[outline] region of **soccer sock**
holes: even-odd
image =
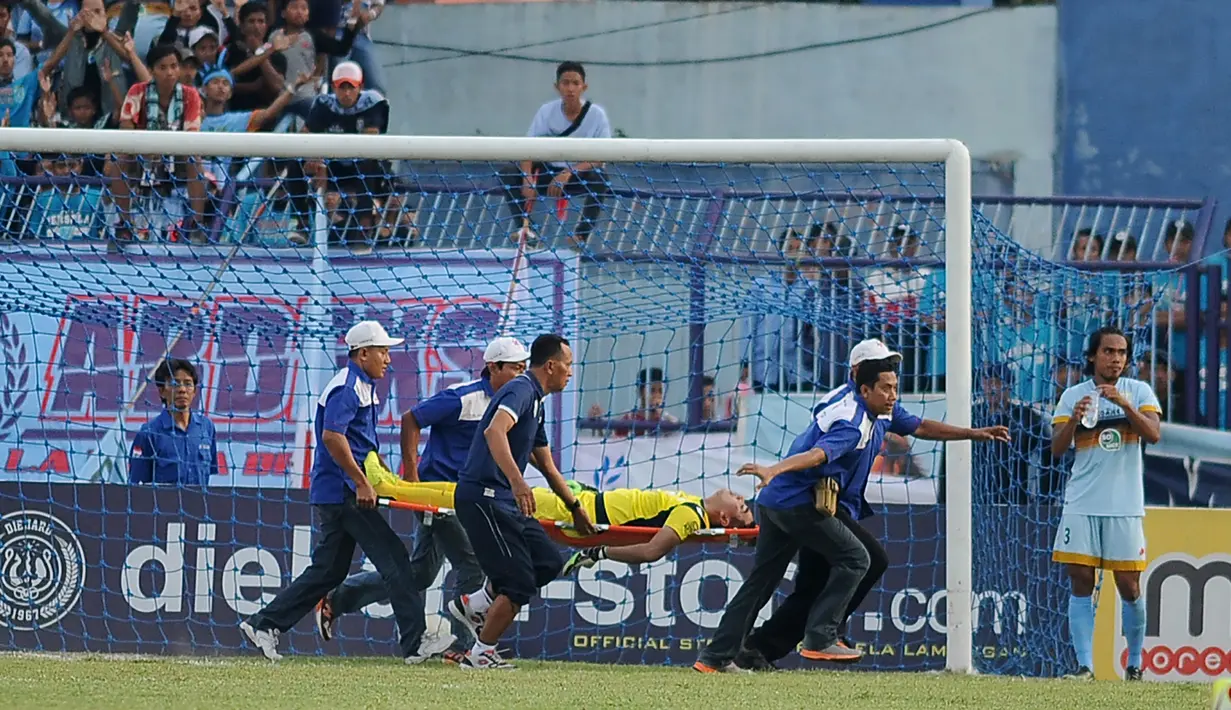
[[[495,649],[495,644],[490,645],[485,644],[476,638],[475,642],[471,650],[471,655],[478,655]]]
[[[468,602],[472,611],[481,614],[486,612],[490,607],[493,601],[487,589],[487,584],[486,580],[479,590],[468,596]]]
[[[1128,665],[1140,669],[1142,665],[1146,611],[1144,598],[1139,596],[1135,601],[1129,601],[1122,598],[1121,615],[1122,628],[1128,650]]]
[[[1068,612],[1071,639],[1079,664],[1089,669],[1093,669],[1093,651],[1092,647],[1095,622],[1095,613],[1092,598],[1088,596],[1084,597],[1070,596]]]

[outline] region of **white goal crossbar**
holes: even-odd
[[[889,140],[740,139],[720,140],[366,136],[360,135],[240,133],[195,133],[14,128],[0,128],[0,150],[28,153],[149,155],[153,154],[288,158],[481,161],[564,161],[718,163],[944,163],[946,342],[947,422],[957,427],[970,427],[972,390],[971,273],[972,186],[970,153],[963,143],[949,139]],[[972,538],[971,443],[963,440],[946,444],[946,515],[947,670],[972,672]]]

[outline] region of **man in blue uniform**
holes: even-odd
[[[774,662],[792,652],[804,638],[809,613],[816,599],[828,582],[829,562],[819,553],[805,547],[800,549],[794,589],[772,615],[745,639],[743,648],[733,661],[740,668],[757,671],[774,670]],[[888,555],[876,536],[856,521],[871,516],[872,510],[863,500],[861,490],[859,509],[836,506],[835,516],[863,545],[870,557],[869,567],[856,587],[842,615],[836,646],[850,648],[854,645],[844,639],[847,621],[882,577],[889,565]],[[801,453],[812,446],[831,408],[846,406],[847,398],[857,391],[856,380],[864,363],[885,362],[895,368],[903,357],[876,338],[855,344],[849,354],[850,376],[846,384],[827,394],[813,410],[814,422],[793,444],[789,454]],[[969,430],[952,426],[939,421],[915,417],[896,401],[891,412],[888,431],[899,435],[938,441],[966,439],[1003,442],[1009,434],[1004,426]],[[740,469],[740,474],[758,476],[764,485],[771,479],[769,467],[747,465]]]
[[[797,552],[801,555],[796,584],[816,587],[807,615],[800,654],[806,659],[845,662],[859,661],[862,654],[840,642],[838,631],[852,597],[869,569],[869,551],[842,518],[865,517],[869,512],[864,493],[872,464],[887,431],[905,435],[919,432],[922,420],[906,413],[894,413],[897,400],[897,356],[859,362],[853,389],[841,388],[818,407],[813,424],[793,442],[789,457],[772,466],[745,465],[740,472],[759,476],[763,488],[757,499],[760,527],[753,570],[728,606],[713,637],[693,668],[704,673],[745,671],[733,662],[760,609],[769,601]],[[937,434],[936,438],[1008,439],[1003,426],[986,430],[957,430]],[[823,584],[811,584],[812,576],[824,574]]]
[[[155,370],[154,381],[165,408],[159,415],[142,426],[131,447],[129,459],[129,482],[136,483],[176,484],[199,486],[208,485],[210,476],[218,475],[218,459],[215,426],[203,412],[191,412],[192,403],[200,384],[197,369],[190,361],[179,359],[167,359]]]
[[[279,660],[278,637],[314,608],[322,596],[342,582],[348,573],[357,544],[377,568],[390,594],[390,600],[398,626],[400,647],[407,664],[423,661],[418,649],[424,629],[422,610],[411,585],[410,560],[405,547],[376,508],[376,495],[359,463],[378,448],[376,429],[379,405],[374,382],[384,376],[390,363],[389,348],[404,341],[391,336],[375,321],[362,321],[349,330],[345,339],[349,349],[349,363],[327,384],[318,401],[315,423],[316,448],[309,497],[317,519],[318,535],[310,566],[265,607],[240,625],[242,632],[270,660]]]
[[[498,655],[495,645],[523,605],[529,602],[538,589],[558,577],[564,562],[540,523],[532,517],[536,508],[534,493],[522,475],[527,463],[533,463],[572,514],[576,529],[585,536],[596,531],[554,462],[544,426],[544,397],[564,390],[572,374],[572,352],[567,340],[555,334],[540,335],[531,346],[530,369],[504,386],[490,402],[473,441],[455,492],[456,512],[471,541],[489,584],[450,612],[467,622],[477,639],[473,647],[461,660],[462,669],[508,669],[514,667]]]
[[[482,418],[496,392],[525,371],[530,354],[522,342],[512,337],[497,337],[489,343],[484,354],[485,365],[479,378],[449,387],[421,402],[403,415],[401,425],[401,445],[403,476],[409,482],[457,482]],[[415,512],[418,528],[411,557],[413,589],[421,593],[434,582],[446,557],[457,574],[457,587],[463,599],[483,587],[484,577],[465,531],[454,515],[425,518],[424,514]],[[331,640],[338,616],[362,609],[369,604],[387,602],[388,593],[378,572],[366,572],[351,576],[319,605],[316,613],[318,629],[323,640]],[[466,626],[454,618],[454,637],[459,640],[469,635]],[[419,444],[421,430],[431,427],[431,435],[420,459]],[[445,650],[453,640],[446,637],[439,642]],[[474,641],[470,638],[458,652],[464,652]],[[422,650],[436,652],[435,642]]]

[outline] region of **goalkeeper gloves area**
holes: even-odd
[[[569,557],[561,571],[561,577],[566,577],[571,575],[577,570],[581,568],[590,568],[600,561],[608,558],[606,546],[598,546],[579,550]]]

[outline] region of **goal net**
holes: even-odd
[[[1045,419],[1056,385],[1055,362],[1079,362],[1083,334],[1109,319],[1137,326],[1123,293],[1154,300],[1143,279],[1076,272],[1033,257],[970,205],[970,162],[963,146],[946,141],[616,141],[201,134],[192,138],[196,175],[185,174],[182,138],[166,133],[2,130],[0,141],[28,176],[5,178],[0,273],[0,444],[0,646],[17,649],[212,654],[241,652],[238,624],[306,567],[313,537],[307,491],[315,401],[346,355],[341,336],[357,320],[376,319],[405,340],[379,388],[381,453],[397,469],[400,415],[423,398],[477,376],[485,343],[498,334],[561,333],[573,341],[577,371],[568,389],[548,404],[550,441],[567,476],[594,488],[667,488],[704,496],[724,487],[752,497],[752,481],[732,475],[742,463],[778,459],[807,423],[822,393],[846,382],[848,349],[873,336],[903,353],[902,400],[913,413],[963,426],[1002,416],[1025,428],[1027,411]],[[868,668],[1053,673],[1065,664],[1063,580],[1047,560],[1058,511],[1046,474],[1062,466],[1017,437],[1007,448],[890,439],[877,457],[867,496],[878,515],[864,522],[887,549],[891,568],[850,621],[849,636],[869,652]],[[662,561],[633,568],[609,561],[547,586],[506,639],[523,658],[691,664],[752,563],[748,545],[689,544]],[[378,603],[340,621],[338,639],[322,645],[307,619],[284,637],[293,653],[391,654],[395,638],[389,607]],[[190,406],[216,429],[216,443],[194,431],[145,436],[163,410],[153,371],[168,356],[191,361],[201,375]],[[603,161],[559,196],[544,188],[527,204],[514,162],[532,158],[541,174],[564,162]],[[449,629],[440,610],[454,591],[447,562],[425,597],[432,630]],[[104,165],[111,156],[151,155],[121,178],[108,178]],[[992,376],[1018,407],[1006,415],[985,406]],[[410,544],[415,526],[410,512],[390,510],[388,519]]]

